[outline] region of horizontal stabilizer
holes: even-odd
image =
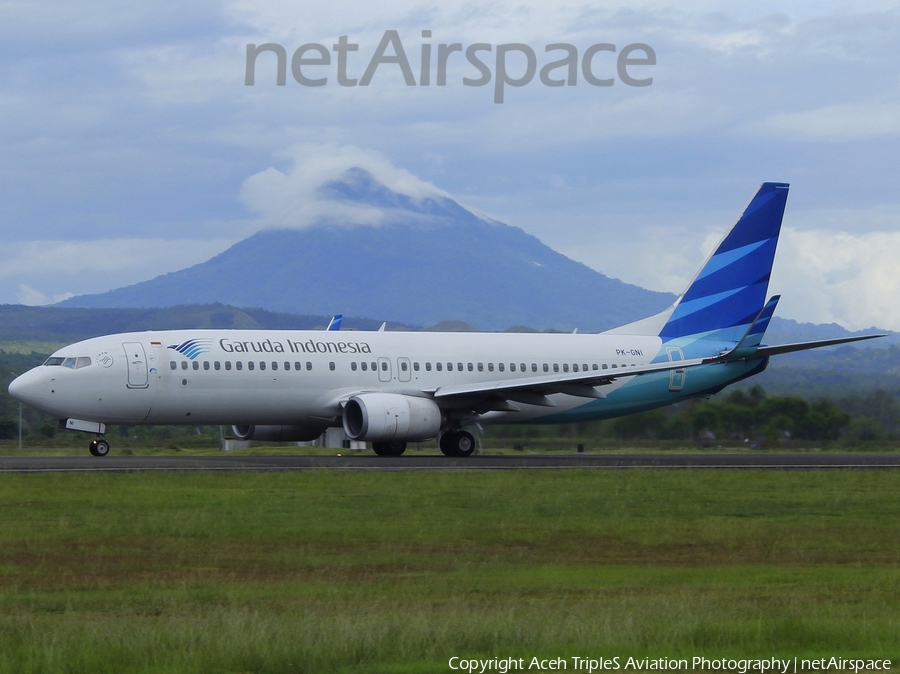
[[[884,334],[874,334],[868,335],[829,339],[772,346],[766,346],[758,348],[752,354],[752,358],[758,358],[830,346],[878,338],[888,336]]]

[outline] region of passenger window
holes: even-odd
[[[272,361],[271,364],[271,368],[273,371],[277,371],[278,369],[278,364],[276,361]]]
[[[463,371],[463,364],[461,363],[457,363],[457,370],[461,372]]]
[[[522,372],[526,372],[526,366],[524,363],[520,363],[520,371]]]
[[[608,369],[608,365],[605,363],[603,364],[602,365],[602,369]]]
[[[388,369],[388,364],[386,361],[381,363],[381,369],[386,372]],[[332,369],[334,369],[333,366]]]
[[[448,362],[447,365],[447,371],[453,371],[453,366],[452,362]]]
[[[253,361],[248,361],[248,362],[247,366],[250,371],[254,370],[255,366],[255,362]]]
[[[351,371],[357,371],[357,364],[354,360],[350,365],[351,367]]]
[[[472,372],[474,369],[473,363],[468,363],[467,366],[468,371]]]
[[[214,369],[217,371],[221,370],[221,362],[219,361],[215,361],[214,364]]]
[[[437,371],[442,371],[442,363],[440,362],[436,362],[435,366]]]
[[[592,363],[592,370],[596,371],[597,369],[598,371],[598,366],[595,362],[593,365]]]
[[[302,368],[301,363],[302,362],[296,361],[294,363],[294,369],[297,371],[301,371]]]
[[[557,373],[559,372],[559,365],[555,363],[553,365],[553,371]]]
[[[569,367],[568,364],[563,364],[563,372],[567,372],[569,371]]]
[[[333,372],[336,368],[335,362],[331,361],[333,362],[329,362],[329,369]]]
[[[313,367],[313,365],[311,361],[307,361],[306,364],[306,370],[308,371],[312,371]]]
[[[265,371],[266,369],[266,363],[263,361],[262,360],[259,364],[259,368],[261,371]]]
[[[546,363],[545,362],[542,366],[543,371],[545,372],[549,372],[549,365]]]
[[[413,364],[413,368],[416,372],[420,371],[420,365],[418,362],[414,362]]]
[[[489,372],[493,372],[494,370],[494,364],[492,363],[488,363],[488,370]]]
[[[499,363],[498,365],[498,369],[500,372],[504,372],[505,368],[505,367],[504,363]]]
[[[377,371],[377,363],[375,362],[371,362],[371,370],[373,371]]]
[[[210,369],[210,364],[208,361],[204,361],[203,365],[203,369],[207,371]]]
[[[532,372],[536,372],[538,371],[537,364],[533,362],[531,366]]]
[[[81,369],[79,368],[87,367],[91,365],[91,358],[85,356],[83,357],[78,357],[76,363],[76,369]]]
[[[480,363],[480,361],[477,365],[477,369],[479,372],[483,372],[484,368],[483,363]]]
[[[230,371],[232,369],[232,365],[230,361],[225,361],[224,366],[225,364],[225,369],[226,371]]]
[[[401,365],[401,370],[404,372],[408,371],[408,364],[406,361],[402,361],[400,365]]]
[[[615,369],[616,367],[617,369],[617,365],[616,364],[612,364],[611,367]]]
[[[366,362],[362,362],[361,365],[361,370],[363,371],[367,371],[368,367],[368,365]]]
[[[577,372],[579,371],[579,367],[577,363],[575,364],[573,364],[573,372]]]
[[[582,370],[584,371],[588,371],[588,366],[587,364],[583,364],[582,366]]]
[[[176,361],[170,361],[170,369],[173,370],[177,370],[177,365]]]
[[[192,369],[196,371],[199,370],[200,366],[199,362],[195,361],[193,361],[192,364]]]
[[[242,362],[243,361],[236,361],[235,366],[238,371],[242,370],[243,365]]]
[[[188,369],[188,365],[187,361],[182,361],[181,364],[181,368],[182,370],[186,370]]]
[[[515,372],[516,370],[516,364],[514,363],[510,363],[510,372]]]
[[[284,368],[286,371],[290,371],[291,369],[291,365],[289,361],[285,361],[284,364]]]
[[[430,362],[426,362],[425,365],[425,370],[430,372],[432,369],[431,363]]]

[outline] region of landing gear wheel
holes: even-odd
[[[442,452],[445,456],[464,457],[470,456],[474,452],[476,445],[474,436],[470,433],[466,431],[457,431],[446,433],[441,436],[439,445]]]
[[[89,450],[92,455],[96,457],[104,457],[109,453],[110,449],[109,443],[104,439],[94,439],[89,446]]]
[[[373,451],[379,456],[400,456],[405,452],[407,444],[402,441],[390,441],[388,442],[373,442],[372,445]]]

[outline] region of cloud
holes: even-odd
[[[193,239],[172,240],[158,239],[105,239],[92,241],[34,241],[10,243],[0,248],[0,303],[18,303],[36,305],[57,302],[77,294],[100,292],[149,279],[161,274],[179,270],[204,261],[221,252],[235,242],[230,239],[201,240]]]
[[[68,292],[57,295],[51,298],[44,293],[25,284],[19,284],[18,304],[33,306],[39,306],[57,303],[74,296],[73,293]]]
[[[407,171],[396,167],[380,153],[348,145],[326,144],[301,144],[290,150],[291,166],[286,172],[271,167],[248,178],[241,188],[241,200],[259,216],[258,227],[279,227],[302,228],[324,222],[339,223],[343,225],[377,225],[392,213],[390,209],[372,205],[344,202],[324,196],[320,188],[327,182],[343,179],[349,169],[360,168],[371,174],[375,180],[393,191],[416,199],[448,197],[447,193]]]
[[[900,231],[873,231],[861,233],[783,227],[770,284],[769,295],[782,294],[777,312],[779,316],[812,323],[837,323],[852,330],[876,327],[900,331],[900,275],[897,271],[897,261],[900,257]],[[725,230],[717,228],[693,233],[666,228],[659,228],[628,243],[618,243],[613,247],[600,246],[581,251],[581,259],[604,273],[650,289],[679,293],[685,289],[709,254],[719,242]]]
[[[750,124],[747,129],[753,133],[770,136],[775,136],[790,140],[814,141],[829,143],[844,143],[853,141],[900,137],[900,104],[868,101],[836,104],[798,112],[776,114]]]
[[[780,241],[772,281],[773,293],[784,293],[778,313],[801,321],[818,322],[835,322],[851,329],[859,329],[874,326],[900,331],[900,276],[897,272],[897,261],[900,257],[900,231],[878,231],[861,234],[810,230],[796,230],[787,228]]]

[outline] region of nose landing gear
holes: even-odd
[[[110,452],[110,446],[107,440],[103,437],[92,440],[89,446],[89,450],[92,455],[96,457],[104,457]]]

